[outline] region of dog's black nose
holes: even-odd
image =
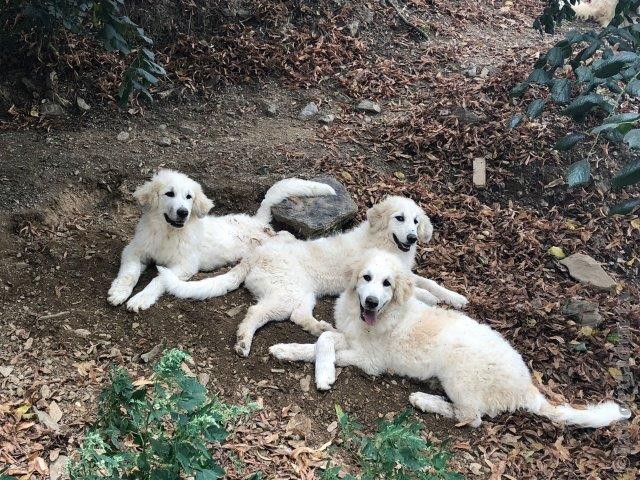
[[[372,296],[368,296],[365,300],[365,305],[367,309],[374,309],[378,306],[379,302],[377,298]]]
[[[409,234],[406,239],[409,244],[413,244],[417,242],[417,236],[414,234]]]
[[[179,219],[185,219],[188,215],[189,211],[185,208],[179,208],[176,213]]]

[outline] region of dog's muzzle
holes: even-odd
[[[181,228],[183,227],[185,223],[184,219],[180,220],[172,220],[165,212],[164,217],[167,223],[176,228]]]
[[[399,249],[404,252],[408,252],[411,248],[413,243],[415,243],[416,242],[409,243],[405,243],[400,241],[394,233],[393,236],[394,241]]]
[[[374,325],[377,319],[377,309],[369,309],[360,305],[360,317],[367,325],[372,326]]]

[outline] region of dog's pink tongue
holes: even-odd
[[[375,324],[376,318],[376,312],[371,310],[364,310],[363,318],[366,324],[371,325]]]

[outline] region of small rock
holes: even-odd
[[[327,114],[323,115],[318,118],[318,122],[328,125],[332,124],[333,123],[335,119],[335,115],[331,114]]]
[[[160,124],[158,127],[159,130],[163,132],[166,131],[168,127],[167,124]]]
[[[52,401],[49,406],[48,412],[53,421],[57,423],[61,420],[63,415],[62,411],[58,405],[55,401]]]
[[[597,261],[588,255],[576,253],[560,261],[560,263],[567,267],[570,276],[579,281],[603,290],[610,290],[616,287],[616,282],[608,275]]]
[[[77,97],[76,102],[77,105],[80,110],[85,112],[90,110],[91,107],[87,104],[85,100],[80,97]]]
[[[158,344],[154,347],[148,352],[141,355],[140,356],[141,359],[146,363],[148,363],[158,356],[161,352],[164,347],[165,346],[161,343],[159,344]]]
[[[40,389],[40,394],[42,399],[45,400],[51,397],[51,391],[49,386],[45,384],[46,385],[42,385]]]
[[[381,113],[381,109],[380,105],[370,100],[362,100],[356,107],[357,110],[363,111],[369,113],[377,114]]]
[[[238,305],[226,311],[226,313],[229,317],[233,317],[237,315],[237,314],[241,312],[244,306],[242,305]]]
[[[477,68],[474,64],[474,66],[472,66],[467,70],[464,72],[466,76],[470,77],[474,77],[477,76]]]
[[[123,131],[121,131],[117,136],[117,140],[120,141],[127,141],[130,137],[130,136],[129,132]]]
[[[307,120],[311,118],[317,114],[319,110],[317,106],[314,102],[310,102],[302,109],[298,115],[298,119],[301,120]]]
[[[487,78],[489,74],[489,70],[487,67],[483,67],[479,74],[480,78]]]
[[[42,105],[40,109],[40,114],[43,116],[57,117],[64,116],[65,112],[62,106],[57,103],[47,102]]]
[[[268,103],[264,103],[263,110],[266,116],[271,118],[276,117],[278,113],[278,109],[276,105],[274,104]]]
[[[471,111],[463,107],[457,107],[452,110],[452,115],[456,117],[462,125],[476,125],[485,122],[487,118],[484,114]]]
[[[165,147],[171,146],[172,142],[170,138],[166,136],[164,136],[157,140],[158,145]]]
[[[309,392],[311,381],[311,377],[310,375],[306,375],[300,379],[300,387],[303,392]]]
[[[200,383],[204,386],[205,386],[209,383],[210,379],[210,375],[204,372],[198,375],[197,378],[199,382]]]
[[[68,456],[61,455],[50,465],[49,470],[50,480],[64,480],[69,478],[67,472]]]
[[[57,422],[52,419],[50,415],[46,412],[38,410],[34,407],[33,409],[39,421],[48,428],[54,431],[58,431],[60,427]]]
[[[0,367],[0,374],[4,377],[6,378],[7,377],[11,374],[14,369],[14,367],[12,366],[3,366],[5,367]]]
[[[89,330],[85,329],[77,329],[73,331],[75,334],[84,338],[87,338],[91,333]]]
[[[597,327],[602,323],[603,319],[599,312],[597,304],[576,298],[571,298],[562,306],[562,313],[577,320],[582,325],[593,327]]]
[[[336,190],[336,195],[301,198],[289,198],[271,208],[274,221],[285,227],[290,231],[305,238],[317,237],[337,230],[349,223],[355,216],[357,212],[357,207],[343,184],[333,177],[322,177],[312,179],[327,184]]]
[[[354,22],[349,23],[347,27],[351,35],[352,36],[356,36],[358,32],[360,25],[360,21],[358,20],[352,21]]]
[[[188,135],[192,135],[197,134],[198,131],[196,127],[191,125],[187,123],[181,122],[183,123],[178,124],[177,129],[183,134]]]

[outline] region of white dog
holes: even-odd
[[[312,313],[318,296],[337,295],[345,289],[349,280],[347,273],[348,265],[365,250],[371,248],[381,248],[393,253],[409,269],[413,267],[418,240],[426,242],[432,237],[432,225],[424,211],[413,201],[407,198],[391,196],[368,210],[366,221],[350,231],[332,236],[309,241],[271,242],[258,248],[238,265],[223,275],[194,282],[182,282],[173,274],[165,269],[159,268],[166,290],[179,297],[204,299],[224,294],[238,287],[243,282],[259,302],[250,308],[238,329],[236,348],[238,354],[248,356],[255,331],[270,321],[289,319],[315,335],[332,328],[328,323],[316,320]],[[461,309],[468,303],[465,297],[440,286],[434,281],[414,275],[414,280],[419,288],[415,291],[420,299],[431,304],[443,301]]]
[[[335,364],[343,366],[353,365],[372,375],[393,373],[421,380],[437,377],[452,403],[439,396],[417,392],[410,395],[410,402],[418,409],[452,418],[475,427],[479,426],[483,415],[494,416],[502,412],[522,408],[558,422],[596,428],[630,417],[630,412],[610,401],[580,409],[567,405],[554,405],[533,385],[530,373],[523,359],[500,334],[457,311],[427,306],[413,297],[414,276],[398,258],[386,252],[369,251],[353,268],[354,273],[348,289],[338,298],[335,309],[336,332],[324,332],[315,344],[279,344],[271,347],[270,353],[281,360],[316,362],[316,381],[319,389],[328,389],[335,380]]]
[[[154,175],[152,179],[136,189],[133,195],[145,210],[137,226],[134,238],[123,250],[120,269],[108,292],[108,301],[114,305],[122,304],[130,295],[147,263],[152,261],[165,266],[181,279],[188,279],[200,270],[210,270],[237,262],[259,244],[273,238],[293,238],[288,232],[276,234],[269,225],[272,206],[291,196],[335,195],[334,189],[326,184],[293,178],[283,180],[273,185],[268,191],[255,216],[240,214],[218,217],[208,214],[214,203],[204,195],[201,185],[180,172],[164,169]],[[146,287],[127,302],[127,308],[135,312],[151,307],[163,293],[164,289],[162,282],[156,277]]]
[[[618,0],[583,0],[571,6],[577,17],[586,20],[593,19],[604,27],[609,24],[615,15],[615,11],[617,6]]]

